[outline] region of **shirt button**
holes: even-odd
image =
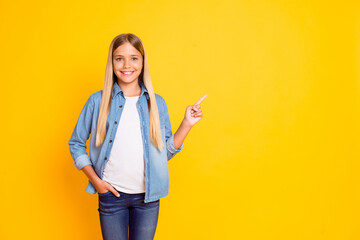
[[[112,141],[113,140],[108,141],[111,143]]]
[[[107,157],[105,157],[104,160],[107,160]]]
[[[117,124],[117,121],[113,122],[116,124]]]
[[[121,108],[122,108],[122,105],[118,106]]]

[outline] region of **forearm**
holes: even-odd
[[[176,149],[180,148],[180,147],[183,143],[190,130],[191,130],[192,126],[184,120],[183,120],[174,135],[174,145]]]
[[[101,180],[98,176],[94,170],[93,166],[91,165],[87,165],[85,166],[81,169],[93,184],[95,187],[100,180]]]

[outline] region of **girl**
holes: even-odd
[[[153,239],[157,224],[159,209],[159,199],[168,195],[169,182],[168,171],[168,161],[177,153],[182,150],[184,140],[190,130],[202,117],[200,103],[208,95],[205,95],[193,105],[187,107],[184,118],[175,134],[172,131],[167,106],[164,99],[154,92],[150,76],[147,57],[144,46],[139,38],[132,33],[117,35],[111,42],[109,50],[103,90],[97,91],[90,96],[82,110],[69,142],[70,151],[76,168],[83,171],[89,179],[86,191],[93,194],[98,193],[99,206],[98,208],[103,239],[108,240],[148,240]],[[89,156],[86,152],[86,143],[91,133]]]

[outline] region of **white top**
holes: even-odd
[[[140,120],[136,105],[136,104],[140,96],[132,97],[125,97],[126,100],[124,106],[113,144],[108,161],[105,166],[103,174],[103,180],[111,184],[117,190],[128,193],[141,193],[145,192],[145,168],[143,152],[143,147]]]

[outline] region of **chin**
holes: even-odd
[[[118,78],[120,82],[129,84],[130,83],[137,82],[137,79],[126,79]]]

